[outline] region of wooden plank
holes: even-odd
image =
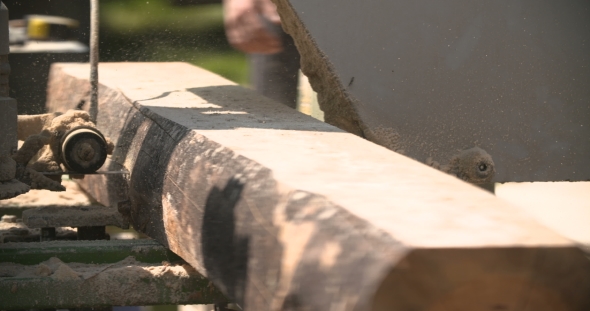
[[[225,294],[247,310],[351,310],[440,309],[448,305],[461,309],[510,308],[525,309],[522,304],[539,305],[537,310],[551,310],[552,306],[565,306],[573,310],[590,309],[590,265],[584,255],[574,244],[543,227],[518,210],[484,191],[356,136],[275,103],[216,75],[184,63],[101,63],[99,129],[116,143],[112,160],[123,165],[132,173],[128,176],[87,176],[82,185],[105,204],[114,205],[125,198],[123,188],[129,193],[129,216],[134,226],[170,248],[216,284]],[[48,108],[52,111],[65,111],[88,99],[88,66],[81,64],[56,64],[52,69],[48,93]],[[528,301],[547,294],[554,304]],[[483,303],[462,297],[481,297]]]

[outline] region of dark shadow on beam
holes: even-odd
[[[312,131],[323,132],[346,132],[328,124],[320,121],[260,95],[254,91],[237,85],[222,85],[218,86],[191,88],[184,90],[174,90],[165,92],[155,97],[136,101],[142,108],[142,112],[150,115],[159,115],[163,117],[172,116],[188,129],[202,130],[249,128],[283,130]],[[182,107],[183,103],[174,103],[176,107],[170,107],[159,102],[159,100],[165,99],[166,103],[170,103],[170,99],[166,99],[169,95],[181,92],[190,92],[206,101],[208,107]],[[249,102],[256,105],[248,105]]]

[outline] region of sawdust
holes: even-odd
[[[355,105],[356,101],[351,96],[344,88],[336,75],[332,65],[324,54],[317,46],[311,35],[306,30],[296,12],[288,0],[273,0],[277,7],[281,20],[281,24],[285,31],[291,35],[301,56],[301,70],[308,78],[313,89],[318,95],[318,102],[322,111],[325,113],[324,117],[326,122],[358,136],[363,136],[366,129],[363,124]]]
[[[75,227],[98,226],[116,226],[122,228],[127,228],[128,224],[120,213],[116,209],[97,205],[80,206],[49,205],[25,210],[22,214],[23,221],[31,228],[56,227],[70,226]]]
[[[59,182],[46,177],[42,174],[28,167],[21,167],[17,167],[17,179],[22,182],[28,185],[33,189],[44,189],[52,191],[64,191],[67,189]]]
[[[123,260],[112,264],[65,263],[55,256],[36,265],[23,265],[16,263],[0,263],[0,274],[9,277],[27,278],[44,277],[50,277],[54,279],[61,280],[91,279],[96,277],[100,274],[105,273],[104,277],[122,279],[140,279],[142,274],[154,277],[161,277],[166,275],[185,276],[189,274],[198,274],[193,268],[186,264],[178,265],[164,264],[150,264],[139,262],[134,257],[130,256]],[[135,266],[141,269],[124,269],[131,266]]]
[[[42,132],[44,128],[51,126],[51,121],[56,117],[60,115],[60,113],[48,113],[50,114],[28,115],[18,115],[17,134],[17,138],[22,141],[26,140],[30,136]]]
[[[13,158],[16,162],[23,165],[27,165],[32,158],[36,155],[39,150],[49,143],[51,138],[51,134],[47,131],[42,131],[40,133],[28,136]]]
[[[79,279],[82,277],[81,273],[75,271],[70,265],[63,262],[60,259],[53,257],[37,265],[29,266],[19,267],[12,272],[5,271],[9,265],[4,266],[0,266],[0,272],[4,275],[21,278],[44,277],[49,277],[56,280],[74,280]]]
[[[162,293],[162,288],[166,288],[167,295],[173,300],[190,295],[198,295],[204,299],[209,295],[221,297],[214,287],[201,289],[196,288],[191,292],[187,292],[186,286],[188,278],[197,279],[206,282],[208,281],[193,268],[187,264],[149,264],[136,261],[132,256],[118,262],[109,264],[65,263],[54,257],[37,265],[23,265],[15,263],[0,263],[0,275],[6,282],[12,277],[22,279],[29,279],[33,281],[44,282],[48,279],[82,285],[92,288],[96,297],[108,297],[109,301],[125,306],[125,301],[151,301],[145,297],[153,297],[154,304],[159,299],[158,295]],[[146,280],[154,280],[154,282],[146,282]],[[81,302],[85,298],[81,297]]]
[[[402,154],[404,153],[404,149],[401,142],[401,137],[398,132],[391,128],[380,125],[380,126],[373,128],[369,128],[365,131],[365,135],[367,139],[391,150]]]
[[[62,184],[66,190],[65,192],[51,192],[47,190],[32,190],[15,198],[6,200],[0,200],[0,207],[4,206],[7,207],[19,207],[26,208],[53,205],[71,206],[75,205],[79,206],[92,204],[92,199],[85,193],[81,189],[78,184],[71,180],[62,180]]]
[[[80,275],[67,265],[62,263],[58,267],[50,277],[57,280],[64,280],[79,279]]]
[[[16,234],[22,234],[20,235],[28,234],[28,230],[26,226],[21,222],[18,221],[14,222],[7,222],[1,221],[0,224],[0,235],[1,235],[3,231],[12,231]]]
[[[53,273],[51,269],[46,264],[40,263],[35,269],[35,270],[34,274],[38,276],[49,276]]]
[[[0,182],[0,199],[9,199],[25,193],[31,190],[29,186],[15,179],[12,180]],[[4,200],[0,200],[1,203]]]
[[[14,215],[4,215],[0,218],[0,222],[5,223],[16,223],[17,221],[17,217]]]
[[[86,111],[78,110],[70,110],[65,113],[56,117],[52,120],[51,125],[46,129],[53,133],[57,133],[57,136],[61,136],[67,131],[75,127],[81,126],[85,126],[94,127],[94,124],[90,120],[90,116]]]

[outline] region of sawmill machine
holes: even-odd
[[[66,190],[60,185],[61,175],[76,173],[80,174],[95,173],[104,163],[109,152],[108,140],[96,129],[87,112],[75,111],[70,112],[65,115],[55,114],[27,115],[17,116],[18,109],[16,100],[9,97],[9,77],[11,69],[8,59],[9,47],[8,10],[3,3],[0,14],[0,45],[1,79],[0,83],[1,111],[0,133],[4,133],[0,139],[0,199],[7,199],[26,192],[30,189],[45,189],[59,191]],[[47,23],[36,27],[40,29],[47,29],[48,35],[52,27]],[[21,147],[17,149],[17,139],[24,142]],[[31,31],[38,34],[44,31]]]
[[[191,268],[178,256],[156,241],[146,238],[138,240],[130,239],[111,241],[106,230],[107,226],[129,229],[129,220],[119,212],[127,207],[128,202],[124,201],[114,207],[86,203],[75,205],[65,199],[54,205],[43,204],[28,206],[19,211],[20,215],[3,215],[0,224],[0,306],[1,310],[40,308],[70,307],[109,310],[114,305],[198,304],[217,303],[217,308],[225,310],[227,300],[208,280]],[[97,24],[93,25],[91,64],[91,113],[81,110],[70,110],[64,113],[17,115],[17,101],[9,96],[9,76],[11,69],[8,59],[9,47],[8,10],[0,1],[0,200],[10,199],[26,193],[33,188],[54,191],[65,191],[61,177],[68,174],[70,178],[82,178],[86,175],[127,175],[126,169],[101,168],[115,147],[96,127],[96,109],[98,86]],[[50,34],[52,26],[45,21],[63,21],[63,18],[37,17],[37,33]],[[83,274],[70,269],[70,264],[93,266],[95,272]],[[22,277],[21,269],[36,269],[34,274]],[[92,21],[97,23],[98,9],[95,1]],[[165,273],[138,273],[138,271],[161,271]],[[127,283],[118,280],[128,274]],[[134,295],[121,294],[131,289]],[[109,280],[109,273],[115,278]]]
[[[275,0],[285,28],[293,37],[302,55],[302,69],[319,95],[319,104],[326,114],[327,122],[466,181],[492,190],[495,182],[590,180],[590,123],[588,81],[590,66],[590,46],[586,42],[589,32],[589,6],[585,1],[571,2],[556,10],[554,2],[511,2],[455,1],[456,9],[434,1],[405,2],[349,1],[343,6],[340,1]],[[113,147],[109,140],[96,129],[93,121],[96,111],[71,111],[62,115],[17,116],[16,101],[8,97],[8,85],[2,84],[0,139],[0,199],[17,196],[34,187],[60,191],[59,177],[63,174],[71,175],[101,173],[100,168]],[[0,83],[4,83],[10,69],[7,60],[8,44],[0,46]],[[1,43],[7,42],[7,31],[0,27]],[[7,18],[0,20],[0,26],[4,28]],[[17,139],[25,141],[21,147],[17,147]],[[98,81],[93,75],[94,91]],[[7,13],[3,6],[1,18]]]

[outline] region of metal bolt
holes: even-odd
[[[481,184],[490,183],[494,177],[495,171],[494,163],[491,156],[484,150],[477,147],[476,147],[462,151],[453,157],[445,168],[444,171],[454,175],[465,181],[476,184]]]
[[[479,171],[481,172],[485,172],[487,169],[487,165],[484,163],[480,163],[478,167]]]

